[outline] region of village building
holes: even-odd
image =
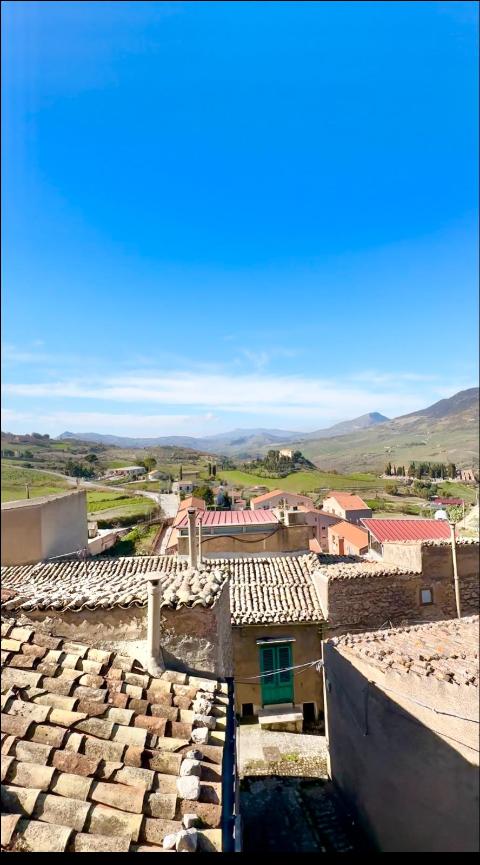
[[[268,552],[273,553],[299,551],[309,551],[309,540],[314,536],[314,529],[303,520],[300,525],[290,525],[286,519],[283,523],[278,514],[271,510],[263,510],[256,511],[214,511],[198,512],[190,516],[188,512],[177,525],[178,539],[178,555],[189,556],[190,548],[189,538],[192,531],[200,537],[201,557],[236,554],[249,554],[257,552]],[[189,522],[190,518],[192,523],[190,528]]]
[[[479,852],[479,822],[478,817],[479,777],[478,616],[464,618],[354,635],[350,634],[327,641],[324,645],[325,710],[329,752],[329,774],[376,850],[381,852],[444,853]]]
[[[338,517],[343,520],[354,523],[359,523],[362,519],[372,517],[372,511],[364,501],[357,495],[344,492],[332,491],[324,498],[322,506],[323,511]]]
[[[165,553],[170,555],[178,553],[178,525],[182,520],[189,508],[194,508],[200,511],[206,510],[206,504],[204,500],[198,497],[190,496],[179,502],[177,512],[173,520],[171,527],[167,529],[167,537],[165,545]]]
[[[288,492],[280,489],[276,489],[250,499],[250,506],[252,510],[280,508],[291,508],[303,506],[313,509],[315,504],[310,497]]]
[[[325,619],[328,624],[328,634],[333,636],[385,627],[390,623],[394,626],[457,617],[452,549],[449,541],[398,544],[392,552],[392,561],[369,561],[360,557],[318,556],[312,575]],[[479,542],[474,540],[458,540],[456,546],[456,556],[461,614],[466,616],[478,613],[479,597]]]
[[[478,470],[477,472],[472,468],[467,469],[463,469],[459,470],[458,475],[459,479],[465,483],[476,483],[478,476]]]
[[[451,529],[448,521],[435,519],[405,519],[374,518],[370,519],[362,519],[361,524],[368,533],[368,545],[371,552],[391,562],[398,543],[411,542],[417,543],[438,540],[448,540],[451,536]],[[390,548],[393,543],[394,549]]]
[[[312,662],[321,658],[321,647],[324,619],[311,574],[311,558],[307,556],[272,556],[267,558],[237,558],[230,562],[230,601],[232,618],[236,709],[238,714],[244,717],[257,715],[262,726],[301,730],[304,720],[315,721],[323,712],[322,680],[318,670]],[[270,671],[281,671],[266,675]],[[291,667],[301,667],[294,671]]]
[[[79,853],[165,852],[169,850],[192,852],[233,851],[235,840],[235,761],[232,680],[208,679],[163,668],[153,673],[124,649],[120,654],[107,645],[60,637],[38,623],[2,617],[2,827],[1,840],[3,850],[15,852]]]
[[[273,512],[279,516],[287,526],[300,525],[312,527],[313,532],[312,536],[318,543],[316,550],[321,551],[328,552],[329,548],[328,543],[328,531],[329,527],[339,522],[339,518],[325,513],[321,510],[304,505],[283,508],[273,508]]]
[[[344,521],[336,522],[336,523],[328,528],[328,550],[331,554],[338,555],[351,555],[362,556],[369,552],[369,538],[367,530],[358,525]]]
[[[88,541],[88,530],[86,492],[82,490],[73,490],[66,493],[3,503],[1,507],[1,565],[16,565],[33,563],[46,558],[72,554],[87,547]]]
[[[172,483],[172,492],[178,494],[184,493],[185,494],[192,494],[195,484],[193,480],[184,479]]]
[[[147,473],[147,470],[142,466],[127,466],[107,470],[106,474],[105,476],[109,478],[120,478],[127,477],[133,480]]]

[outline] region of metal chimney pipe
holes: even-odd
[[[147,578],[147,594],[148,598],[147,619],[147,668],[151,675],[158,676],[165,670],[160,644],[160,608],[161,594],[160,577],[156,574],[150,574]]]
[[[197,565],[197,556],[195,524],[196,524],[196,508],[188,508],[187,514],[188,516],[188,535],[189,557],[189,563],[190,567],[195,568]]]
[[[450,523],[451,535],[452,559],[454,581],[455,599],[456,603],[457,617],[461,618],[460,588],[459,584],[457,560],[456,547],[455,524],[452,520]]]

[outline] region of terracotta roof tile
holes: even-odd
[[[323,621],[323,615],[311,575],[311,565],[309,556],[273,556],[262,558],[245,558],[230,560],[230,597],[232,620],[233,625]]]
[[[161,852],[164,835],[181,830],[181,815],[195,807],[214,832],[221,822],[221,764],[223,747],[205,744],[205,762],[198,761],[200,779],[194,775],[200,801],[183,803],[181,777],[188,780],[191,760],[184,755],[193,744],[192,722],[195,714],[192,707],[213,699],[211,721],[225,717],[225,687],[215,682],[175,671],[166,671],[161,678],[153,678],[135,659],[55,638],[13,623],[4,622],[3,633],[16,633],[19,638],[3,656],[2,685],[2,810],[7,813],[4,823],[8,850],[115,852]],[[36,666],[32,672],[16,666],[19,658],[30,658]],[[174,697],[183,701],[182,708],[171,705]],[[96,666],[87,670],[83,666],[88,660]]]

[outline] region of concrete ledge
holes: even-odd
[[[262,729],[273,730],[277,730],[289,732],[302,732],[303,726],[303,710],[298,706],[276,704],[259,710],[258,714],[259,724]]]

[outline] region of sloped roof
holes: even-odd
[[[221,849],[221,769],[228,698],[227,685],[167,670],[160,678],[151,676],[137,660],[57,637],[46,631],[2,619],[2,843],[7,849],[40,852],[161,852],[164,836],[181,831],[183,814],[195,813],[208,828],[198,833],[199,849]]]
[[[213,606],[221,591],[228,574],[220,568],[218,561],[206,560],[200,569],[192,570],[186,561],[180,560],[175,556],[148,556],[111,559],[106,558],[89,560],[85,563],[77,560],[40,563],[33,565],[2,567],[2,606],[8,610],[20,609],[86,610],[137,607],[147,606],[147,576],[158,573],[163,593],[162,605],[177,608],[183,606]]]
[[[477,688],[479,675],[478,645],[479,641],[479,616],[471,616],[455,620],[439,621],[406,627],[364,633],[357,635],[348,634],[340,637],[335,637],[331,641],[339,651],[347,656],[356,656],[364,662],[383,670],[391,670],[402,675],[427,677],[432,676],[444,682]]]
[[[334,498],[341,507],[346,510],[369,510],[368,505],[357,495],[344,492],[331,491],[324,496],[324,501],[329,498]]]
[[[400,541],[417,541],[441,539],[446,539],[450,537],[451,530],[448,521],[429,519],[384,519],[366,518],[361,520],[363,526],[368,529],[379,543]]]
[[[345,521],[340,521],[340,522],[328,527],[328,533],[331,533],[347,540],[358,547],[361,548],[368,546],[368,531],[356,525]]]
[[[302,622],[318,622],[324,619],[320,604],[311,575],[313,561],[309,555],[235,559],[230,561],[230,600],[232,624],[237,625],[269,623],[274,624]]]

